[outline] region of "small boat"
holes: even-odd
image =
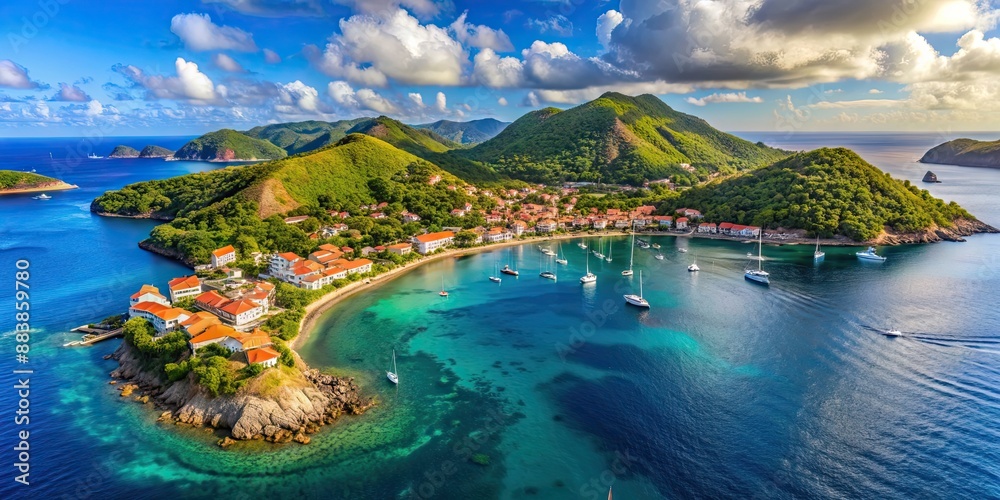
[[[641,248],[647,249],[650,248],[650,244],[640,239],[641,240],[637,240],[636,244]]]
[[[654,243],[651,245],[653,249],[659,249],[662,247],[659,244],[655,243]]]
[[[393,371],[387,371],[386,374],[388,380],[394,384],[398,384],[398,376],[396,372],[397,368],[396,367],[395,354],[393,349]]]
[[[902,336],[902,332],[896,329],[889,329],[891,330],[883,331],[882,334],[889,337],[897,337]]]
[[[642,293],[642,278],[641,271],[640,269],[639,278],[639,284],[640,290],[638,295],[632,294],[627,294],[623,296],[623,297],[628,304],[638,307],[645,308],[650,308],[649,304],[647,300],[643,298]]]
[[[596,282],[597,278],[598,277],[589,271],[589,254],[587,257],[587,265],[586,267],[587,271],[584,276],[579,279],[582,284],[592,283]]]
[[[89,160],[90,159],[100,159],[104,158],[103,156],[99,156],[93,153],[92,153],[88,155]]]
[[[769,285],[769,273],[762,270],[762,240],[760,235],[759,237],[759,249],[757,261],[758,263],[758,269],[755,270],[751,269],[745,270],[744,276],[746,280],[765,285]]]
[[[540,277],[542,277],[546,279],[555,280],[557,279],[557,276],[552,272],[548,271],[544,271],[540,273]]]
[[[502,279],[499,277],[499,273],[498,272],[494,272],[494,274],[488,277],[491,282],[497,283],[501,283]],[[495,263],[494,271],[497,271],[499,267],[499,263]]]
[[[555,262],[558,264],[564,265],[568,265],[568,260],[563,257],[559,257],[559,255],[557,255]],[[562,254],[561,243],[560,243],[559,247],[558,254]]]
[[[654,257],[658,260],[664,260],[664,255],[661,253],[659,253]]]
[[[630,262],[628,270],[623,270],[621,273],[622,276],[632,276],[633,274],[634,253],[635,243],[635,234],[633,231],[632,236],[632,241],[630,257]]]
[[[448,297],[449,295],[449,293],[445,290],[444,285],[443,276],[442,279],[442,290],[439,292],[439,296],[444,297]]]
[[[859,260],[880,262],[884,262],[887,258],[887,257],[877,255],[875,247],[870,246],[868,249],[862,252],[856,252],[856,255]]]
[[[605,258],[606,262],[611,263],[612,261],[612,256],[611,256],[613,249],[613,243],[612,241],[610,245],[609,243],[609,253],[607,257]]]
[[[500,271],[500,273],[514,276],[518,276],[519,275],[518,271],[512,269],[507,265],[505,265]]]
[[[695,262],[690,265],[687,268],[689,272],[696,272],[700,271],[700,267],[698,266],[696,262]]]
[[[41,200],[47,200],[52,199],[52,197],[44,193],[41,194],[33,197],[32,198],[32,199]]]
[[[820,247],[819,238],[817,235],[816,249],[815,247],[814,254],[814,260],[817,261],[824,259],[825,255],[825,252],[821,251]]]
[[[580,242],[579,244],[578,242],[578,247],[582,249],[586,249],[588,248],[586,244],[584,242]]]
[[[498,284],[502,282],[502,280],[500,277],[496,276],[490,276],[489,279],[491,282],[498,283]]]
[[[544,248],[540,250],[544,255],[551,256],[556,256],[557,254],[550,249],[548,248]]]

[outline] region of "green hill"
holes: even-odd
[[[447,120],[441,120],[431,123],[417,125],[413,127],[431,131],[451,141],[465,145],[484,142],[494,137],[511,123],[490,118],[475,120],[464,122],[458,122]]]
[[[250,137],[268,141],[284,150],[290,155],[311,151],[335,143],[345,137],[348,130],[366,119],[343,120],[334,122],[310,121],[277,124],[255,127],[243,133]]]
[[[702,210],[706,221],[727,222],[773,228],[803,229],[825,237],[840,234],[858,241],[873,240],[885,231],[909,233],[930,229],[951,227],[956,220],[975,219],[954,202],[947,204],[906,181],[900,182],[866,162],[853,151],[843,148],[824,148],[809,152],[796,154],[767,167],[691,189],[681,194],[668,208],[691,207]]]
[[[92,211],[109,214],[148,216],[174,220],[155,229],[146,244],[192,263],[205,262],[211,249],[235,242],[242,234],[267,251],[306,251],[315,245],[299,227],[284,224],[278,214],[303,213],[328,218],[327,209],[356,211],[359,205],[385,201],[406,208],[431,221],[443,221],[451,209],[471,200],[462,190],[447,190],[449,184],[462,185],[460,180],[428,162],[376,138],[360,134],[350,134],[337,143],[309,153],[260,164],[234,167],[203,173],[191,174],[171,179],[132,184],[120,190],[107,192],[92,203]],[[444,181],[431,185],[427,180],[438,174]],[[386,232],[383,236],[389,242],[401,235]],[[398,218],[386,221],[399,225]]]
[[[947,164],[963,166],[1000,168],[1000,141],[981,141],[963,138],[947,142],[933,148],[923,155],[919,162],[935,164]]]
[[[106,156],[109,158],[135,158],[139,157],[139,151],[129,146],[123,145],[118,145]]]
[[[549,107],[529,113],[514,122],[495,137],[470,149],[454,153],[490,166],[500,174],[524,180],[551,183],[562,181],[597,181],[639,184],[646,180],[672,177],[679,185],[691,185],[715,172],[730,173],[743,169],[763,166],[786,156],[786,152],[753,143],[715,129],[702,119],[675,111],[653,95],[631,97],[616,93],[606,93],[598,99],[564,111]]]
[[[173,155],[176,159],[193,160],[227,161],[238,160],[254,160],[275,159],[288,156],[284,150],[267,141],[253,138],[231,129],[223,129],[218,131],[206,134],[186,144]]]
[[[139,151],[138,157],[143,158],[165,158],[173,156],[174,152],[168,149],[159,146],[151,145],[147,145],[140,153]]]
[[[26,189],[49,183],[54,183],[61,182],[56,179],[40,175],[34,173],[6,170],[0,170],[0,190],[19,189]]]

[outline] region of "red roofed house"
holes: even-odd
[[[227,245],[227,246],[214,250],[211,255],[211,266],[214,268],[222,267],[229,263],[236,261],[236,253],[235,248],[231,245]]]
[[[221,325],[221,320],[215,315],[206,311],[199,311],[194,313],[187,319],[181,323],[181,327],[187,332],[190,337],[195,337],[206,331],[210,327],[214,325]]]
[[[231,302],[231,300],[221,295],[214,290],[210,290],[199,295],[195,299],[195,306],[198,308],[221,317],[221,308]]]
[[[201,284],[200,280],[197,276],[193,275],[192,276],[176,278],[169,281],[168,285],[171,301],[174,302],[181,298],[197,295],[201,293]]]
[[[139,291],[130,296],[130,306],[133,306],[142,302],[156,302],[165,305],[169,305],[167,298],[160,294],[158,288],[152,285],[142,285]]]
[[[340,267],[347,271],[348,274],[363,274],[371,271],[373,263],[371,260],[361,258],[340,264]]]
[[[405,255],[410,253],[412,249],[412,244],[408,243],[400,243],[398,244],[394,244],[387,247],[390,253],[394,253],[400,255]]]
[[[522,221],[515,221],[511,224],[511,228],[515,236],[519,236],[524,233],[527,229],[527,224]]]
[[[280,357],[280,354],[272,348],[268,347],[263,347],[245,351],[248,364],[260,364],[266,367],[275,367],[277,364]]]
[[[541,232],[552,232],[556,230],[557,226],[557,222],[551,219],[548,219],[541,221],[536,224],[536,231]]]
[[[676,220],[676,229],[680,230],[685,229],[687,229],[689,220],[685,217],[681,217]]]
[[[268,334],[260,330],[255,329],[253,332],[244,334],[237,332],[221,341],[221,345],[231,351],[236,352],[243,352],[250,349],[255,349],[272,345],[272,342]]]
[[[734,223],[724,222],[718,224],[718,230],[717,228],[718,233],[723,234],[729,235],[734,225]]]
[[[179,308],[173,308],[157,302],[141,302],[129,308],[130,318],[139,317],[143,318],[150,322],[155,328],[158,335],[161,335],[177,329],[182,323],[192,316],[192,312]]]
[[[223,306],[220,310],[222,320],[238,327],[245,325],[259,318],[263,315],[263,307],[260,305],[248,299],[240,299],[229,303]]]
[[[272,257],[269,266],[268,274],[274,277],[287,281],[291,278],[291,268],[297,263],[302,261],[302,258],[292,252],[284,252],[286,253],[277,254]]]
[[[715,234],[717,231],[717,225],[714,223],[703,223],[698,226],[698,233],[704,233]]]
[[[189,341],[189,346],[193,351],[210,344],[221,342],[226,339],[238,334],[232,327],[220,324],[208,326],[203,332],[192,337]]]
[[[413,242],[417,248],[417,252],[423,254],[428,254],[438,249],[443,248],[452,244],[455,234],[453,231],[440,231],[442,232],[431,233],[420,235],[413,238]]]

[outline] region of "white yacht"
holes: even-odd
[[[880,262],[884,262],[887,258],[886,257],[877,255],[875,247],[870,246],[868,249],[862,252],[856,252],[856,255],[859,260]]]
[[[654,257],[658,260],[664,260],[664,255],[661,253],[659,253]]]
[[[700,269],[695,260],[695,262],[688,266],[688,268],[687,268],[689,272],[696,272],[700,271]]]
[[[586,243],[581,241],[582,242],[578,243],[578,247],[585,250],[587,247]]]
[[[489,276],[489,280],[492,282],[500,284],[502,282],[502,278],[499,275],[499,264],[500,263],[496,262],[494,267],[494,271],[493,275]]]
[[[103,157],[104,156],[99,156],[93,153],[90,153],[88,156],[89,159],[102,159]]]
[[[586,267],[587,271],[585,275],[579,279],[582,284],[595,283],[598,277],[589,271],[589,253],[587,259],[587,265]]]
[[[611,263],[612,261],[613,244],[612,240],[609,245],[609,253],[605,260],[607,261],[605,262]]]
[[[689,251],[685,248],[681,247],[682,248],[678,248],[678,252],[682,253],[686,253]]]
[[[32,199],[41,200],[47,200],[52,199],[52,197],[44,193],[41,194],[33,197],[32,198]]]
[[[641,271],[640,269],[639,278],[639,285],[640,289],[638,295],[632,294],[628,294],[623,296],[626,302],[631,305],[644,308],[650,308],[649,304],[647,300],[643,298],[642,293],[642,280]]]
[[[398,384],[398,376],[396,372],[397,368],[396,367],[395,354],[393,349],[393,371],[387,371],[386,374],[388,380],[394,384]]]
[[[890,337],[898,337],[902,335],[902,332],[894,328],[886,331],[882,331],[883,335]]]
[[[769,273],[762,270],[762,240],[759,235],[759,248],[757,261],[758,263],[758,270],[749,269],[745,270],[744,276],[746,280],[758,283],[765,285],[769,285]]]
[[[820,249],[819,236],[817,236],[816,249],[815,247],[814,254],[814,260],[817,261],[824,259],[825,255],[825,252],[824,252]]]
[[[541,248],[541,253],[548,256],[556,256],[557,254],[550,249],[548,248]]]

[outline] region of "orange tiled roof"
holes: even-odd
[[[222,311],[226,312],[235,316],[260,307],[259,305],[248,300],[242,299],[230,303],[223,307]]]
[[[174,290],[182,290],[200,287],[200,279],[195,275],[192,276],[175,278],[169,281],[168,284],[169,289]]]
[[[399,249],[410,248],[412,244],[406,243],[400,243],[396,244],[390,245],[386,248],[391,249]]]
[[[358,260],[349,261],[339,266],[347,270],[355,269],[367,265],[372,264],[372,261],[365,259],[356,259]]]
[[[220,324],[216,324],[209,327],[202,333],[190,339],[191,344],[196,344],[228,337],[236,336],[236,331],[232,328],[228,326]]]
[[[211,291],[205,292],[199,295],[195,298],[195,302],[216,308],[221,307],[231,301],[227,298],[222,296],[212,289]]]
[[[139,291],[129,297],[133,299],[138,298],[143,295],[148,293],[164,298],[159,292],[158,288],[152,285],[143,284]]]
[[[144,301],[138,303],[130,308],[139,311],[147,312],[152,314],[156,314],[170,308],[170,307],[158,302],[148,301]]]
[[[240,342],[244,349],[247,350],[258,348],[272,344],[270,336],[266,333],[260,330],[254,330],[254,332],[236,337],[233,338]]]
[[[214,250],[212,253],[215,257],[220,258],[225,255],[235,252],[235,248],[231,245],[227,245],[227,246]]]
[[[280,358],[280,354],[270,347],[262,347],[249,350],[245,352],[247,359],[250,364],[266,362],[272,359]]]
[[[279,258],[280,257],[287,261],[292,262],[297,260],[301,260],[302,259],[298,255],[293,252],[287,252],[279,254]]]
[[[430,233],[421,235],[416,237],[417,241],[422,243],[426,243],[454,237],[455,233],[451,231],[440,231],[442,232]]]
[[[184,309],[180,308],[170,308],[157,312],[152,313],[161,319],[168,321],[173,320],[183,315],[190,316],[191,314],[190,312]]]

